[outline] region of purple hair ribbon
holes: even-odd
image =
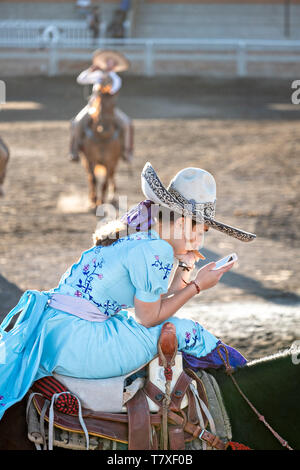
[[[158,213],[159,209],[159,205],[150,200],[142,201],[122,216],[121,221],[127,224],[129,227],[134,228],[138,231],[146,231],[150,229],[152,225],[156,224],[156,217]]]

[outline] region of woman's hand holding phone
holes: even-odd
[[[201,290],[206,290],[210,288],[215,286],[221,278],[223,274],[232,268],[235,261],[233,260],[226,264],[226,266],[215,269],[217,263],[213,262],[207,264],[199,270],[196,276],[195,281],[198,285]]]
[[[235,262],[239,259],[238,258],[236,253],[230,253],[232,254],[228,255],[221,259],[216,262],[216,266],[215,266],[214,270],[218,270],[221,268],[226,267],[231,261]]]

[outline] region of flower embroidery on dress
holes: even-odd
[[[97,270],[103,267],[104,262],[103,258],[98,261],[95,259],[92,260],[92,266],[88,263],[84,265],[82,269],[82,273],[85,277],[84,279],[80,278],[75,286],[79,288],[77,289],[74,296],[86,298],[90,301],[94,303],[102,312],[108,316],[115,313],[119,312],[123,308],[128,306],[124,304],[120,304],[114,300],[106,300],[102,303],[95,300],[92,295],[92,289],[93,291],[92,282],[95,279],[102,280],[104,276]]]
[[[84,274],[87,274],[89,270],[89,265],[88,264],[84,266],[83,271]]]
[[[4,396],[0,395],[0,402],[4,399]],[[5,403],[0,403],[1,408],[2,407],[3,407],[7,404]]]
[[[88,294],[90,298],[89,300],[93,300],[91,295],[90,294],[92,290],[92,288],[91,283],[96,276],[99,280],[103,278],[103,274],[98,271],[97,272],[98,268],[102,269],[104,262],[103,257],[98,263],[96,259],[92,259],[93,267],[90,267],[90,264],[85,264],[83,267],[82,272],[85,277],[84,281],[80,278],[77,285],[75,286],[79,288],[79,292],[78,289],[74,295],[81,296],[77,294]]]
[[[118,313],[123,307],[128,307],[124,304],[120,304],[116,301],[107,300],[103,303],[96,304],[103,309],[103,313],[109,316],[110,313],[109,310],[112,310],[114,314]]]
[[[187,331],[185,334],[185,342],[186,344],[185,349],[188,350],[192,349],[196,344],[197,340],[198,340],[197,331],[194,327],[192,330],[193,336],[192,340],[194,341],[190,344],[191,338],[192,337],[191,333]]]
[[[166,279],[169,275],[172,269],[173,265],[173,264],[168,263],[164,265],[163,264],[160,260],[158,255],[155,255],[155,260],[156,260],[153,264],[152,262],[152,266],[157,267],[164,272],[164,276],[163,279]]]

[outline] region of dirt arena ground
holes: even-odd
[[[249,244],[239,242],[212,230],[207,234],[204,253],[208,261],[217,259],[233,251],[238,253],[239,263],[216,287],[191,300],[179,314],[196,319],[224,341],[236,347],[250,359],[286,348],[300,338],[299,234],[300,230],[299,200],[300,106],[291,104],[291,80],[230,80],[177,77],[144,78],[125,75],[118,105],[133,118],[135,127],[135,151],[133,175],[129,174],[127,165],[121,161],[118,169],[117,182],[119,195],[128,195],[129,205],[144,199],[140,189],[140,172],[146,161],[150,161],[166,185],[176,172],[186,166],[199,166],[213,173],[217,183],[217,219],[257,234],[257,239]],[[68,162],[69,120],[84,106],[83,91],[75,82],[74,77],[45,78],[41,77],[5,78],[7,89],[7,103],[0,111],[0,134],[10,148],[11,154],[5,186],[6,197],[0,201],[0,312],[3,317],[15,304],[25,289],[47,290],[57,285],[62,274],[92,244],[92,234],[99,221],[95,215],[87,210],[87,181],[82,165]]]

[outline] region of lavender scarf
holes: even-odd
[[[159,209],[159,205],[150,200],[142,201],[122,216],[121,221],[127,224],[130,228],[134,228],[137,231],[147,231],[156,223],[156,219]]]

